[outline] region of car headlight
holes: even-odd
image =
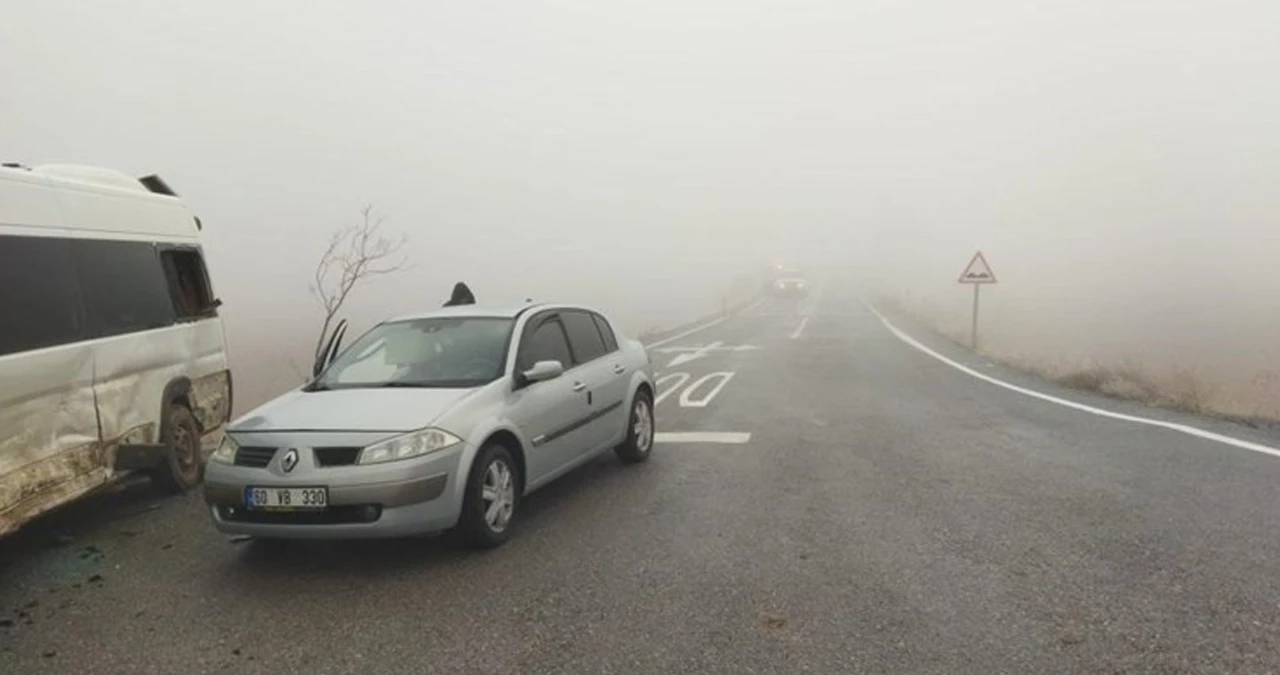
[[[239,447],[229,434],[224,433],[222,440],[218,447],[210,456],[210,460],[225,464],[234,464],[236,452]]]
[[[365,465],[401,460],[422,456],[448,448],[462,441],[459,437],[439,429],[428,428],[389,439],[364,448],[359,455],[358,464]]]

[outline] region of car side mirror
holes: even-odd
[[[523,383],[528,384],[545,381],[559,377],[564,373],[564,368],[562,363],[557,360],[537,361],[532,367],[520,373],[521,379]]]

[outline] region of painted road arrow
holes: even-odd
[[[676,366],[704,357],[715,351],[747,351],[761,348],[753,345],[742,345],[728,346],[719,340],[703,346],[681,347],[668,347],[655,350],[662,353],[680,353],[668,364],[668,368]]]

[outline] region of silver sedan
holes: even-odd
[[[495,546],[508,539],[523,496],[610,449],[624,462],[644,462],[650,455],[654,438],[654,371],[643,345],[620,335],[605,317],[589,308],[561,305],[526,305],[501,310],[464,306],[390,320],[376,326],[344,350],[317,365],[316,379],[234,420],[206,468],[204,496],[215,527],[222,532],[265,538],[330,538],[393,537],[456,529],[476,546]]]

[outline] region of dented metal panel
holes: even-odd
[[[91,345],[83,343],[0,357],[0,452],[0,534],[7,533],[32,517],[103,483],[109,478],[109,471],[103,469],[103,460],[92,386],[93,364]]]
[[[213,319],[0,358],[0,431],[0,503],[0,536],[43,512],[76,498],[114,478],[115,455],[121,444],[159,443],[164,413],[173,391],[190,406],[203,431],[202,445],[208,453],[220,440],[230,414],[231,392],[220,319]]]
[[[202,429],[207,433],[229,423],[231,412],[231,384],[229,370],[225,369],[202,377],[193,378],[189,398],[191,408]],[[215,444],[221,440],[220,435]]]
[[[214,318],[151,331],[99,340],[95,344],[95,391],[106,462],[114,463],[116,448],[125,438],[130,443],[158,443],[164,412],[171,383],[187,383],[186,398],[203,430],[211,431],[225,422],[228,400],[226,355],[222,345],[222,331],[219,319]]]

